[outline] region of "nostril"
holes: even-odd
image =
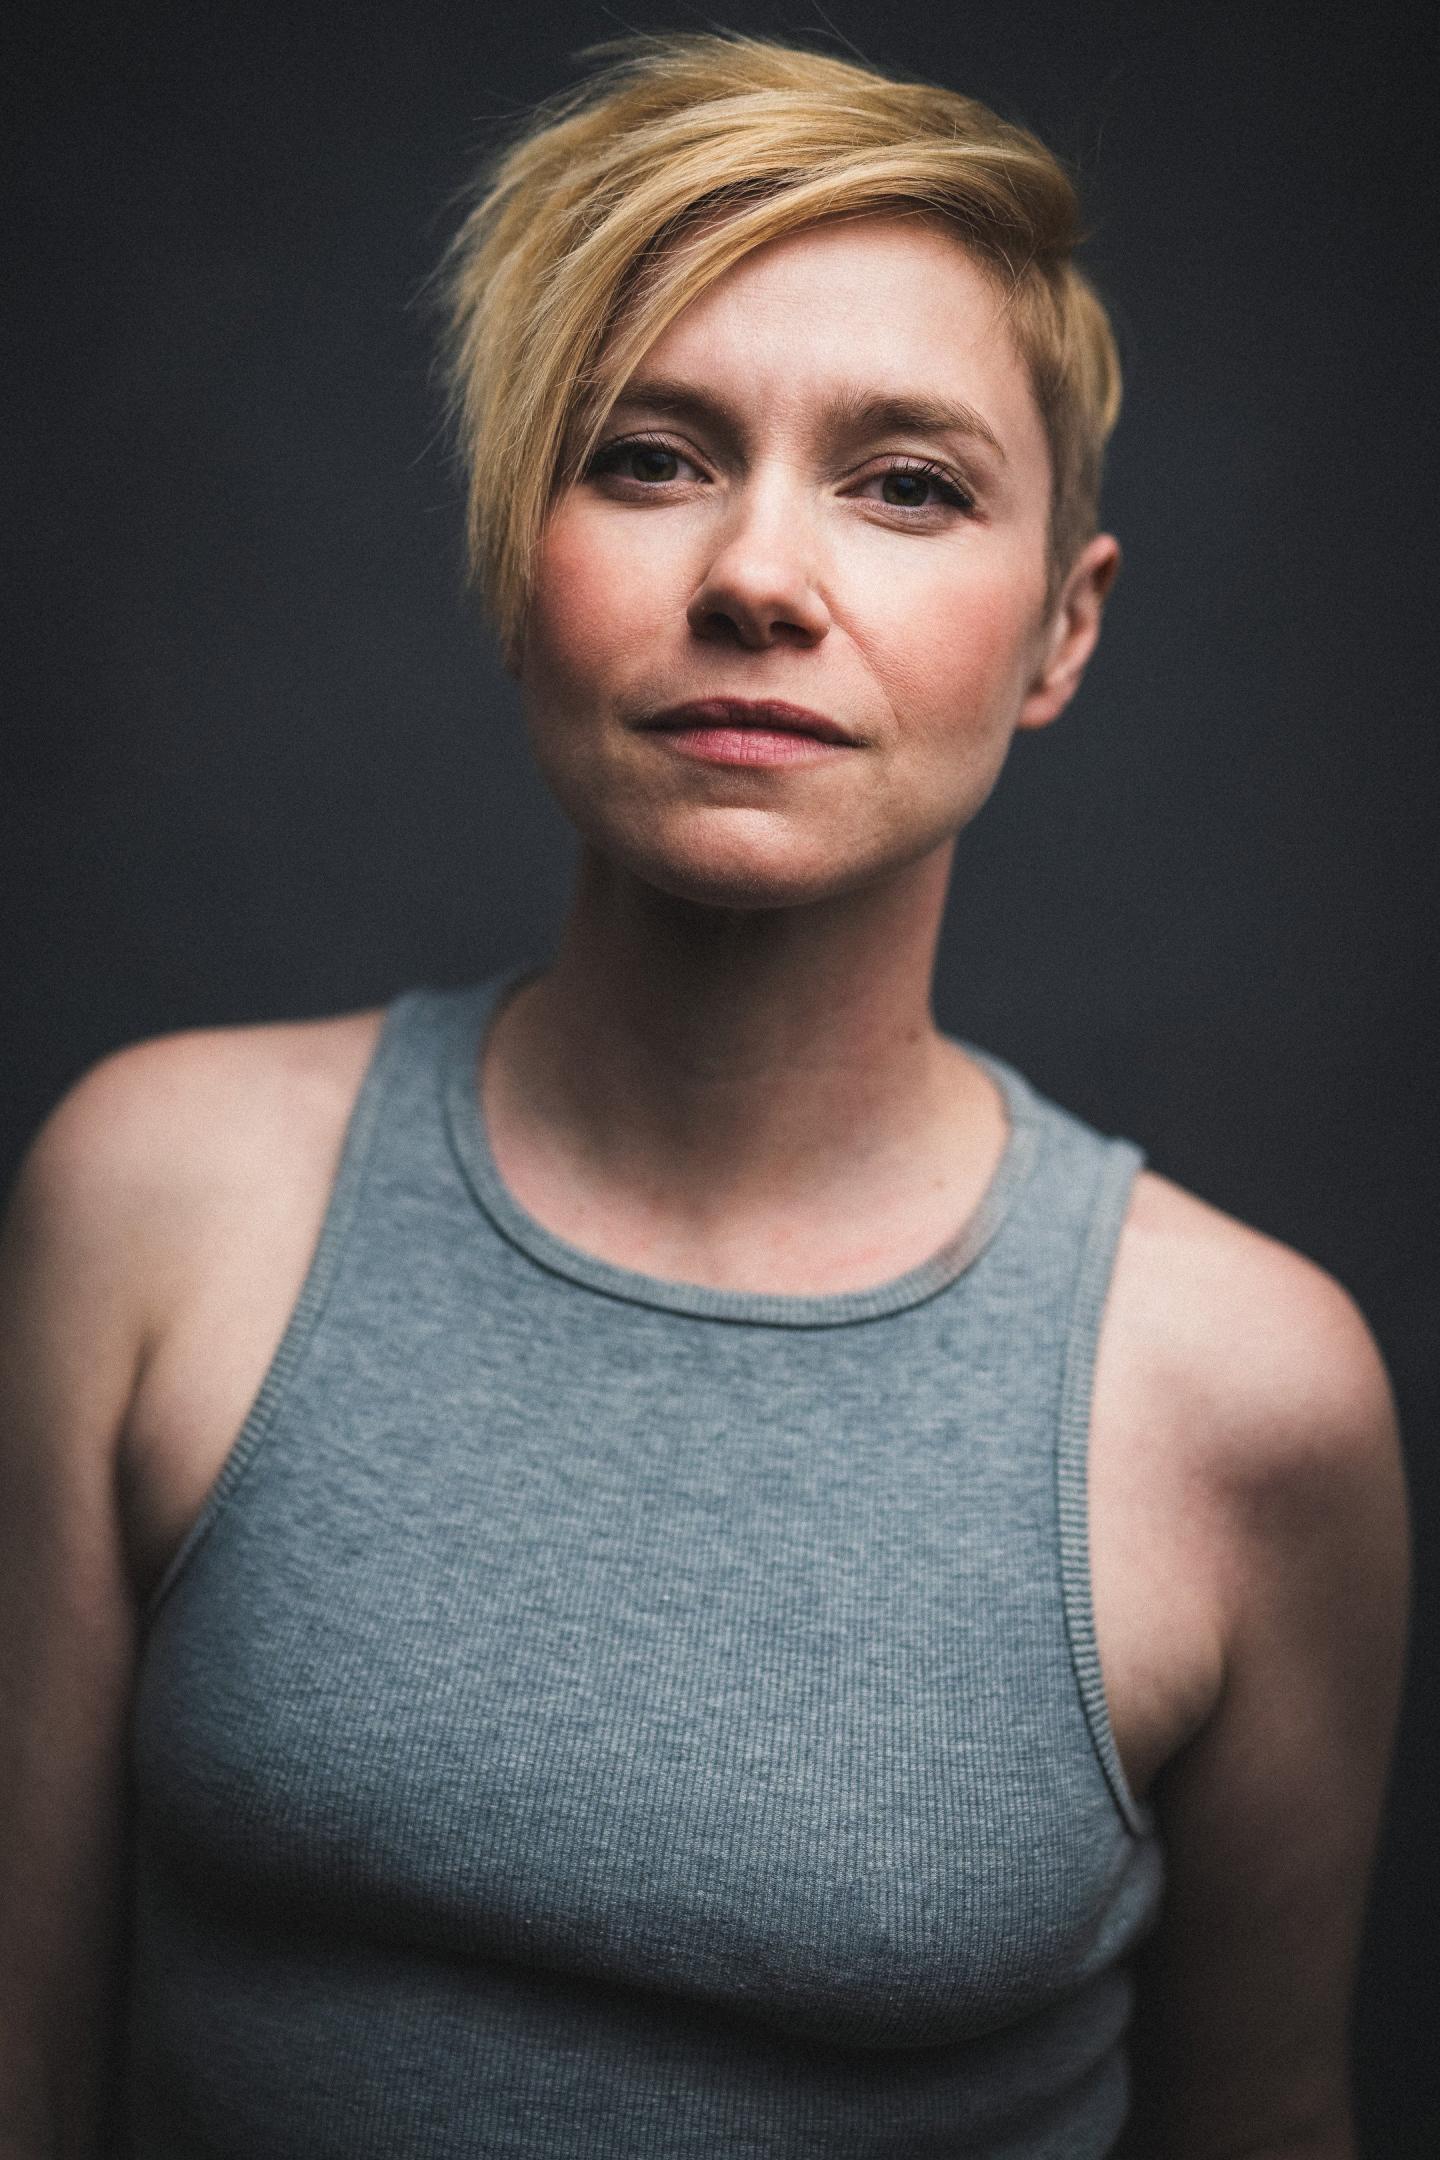
[[[822,597],[807,580],[757,579],[750,581],[712,576],[695,596],[687,612],[693,628],[701,635],[732,635],[751,647],[780,640],[813,644],[829,627],[829,612]]]

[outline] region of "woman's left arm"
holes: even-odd
[[[1354,1971],[1397,1714],[1408,1606],[1410,1537],[1396,1413],[1386,1367],[1362,1315],[1339,1283],[1311,1262],[1266,1240],[1267,1255],[1230,1286],[1232,1329],[1217,1336],[1210,1398],[1218,1411],[1213,1455],[1217,1508],[1225,1527],[1227,1638],[1224,1689],[1207,1724],[1161,1774],[1151,1796],[1166,1849],[1167,1889],[1159,1925],[1136,1961],[1137,2002],[1131,2052],[1135,2110],[1120,2151],[1134,2160],[1355,2160],[1347,2032]]]

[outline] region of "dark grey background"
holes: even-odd
[[[1127,561],[1091,681],[1059,727],[1019,742],[996,797],[963,841],[937,992],[941,1021],[1010,1057],[1062,1103],[1142,1142],[1161,1171],[1320,1260],[1361,1300],[1396,1378],[1409,1450],[1422,1568],[1410,1705],[1360,1990],[1358,2055],[1369,2151],[1391,2157],[1440,2150],[1432,2004],[1437,1602],[1424,1565],[1437,1515],[1437,1177],[1427,1028],[1435,997],[1433,686],[1430,383],[1433,270],[1428,12],[1391,6],[1160,9],[1144,5],[754,6],[625,14],[580,0],[537,10],[426,0],[383,6],[51,6],[22,22],[10,231],[19,253],[7,326],[3,541],[12,607],[5,643],[0,983],[6,1042],[0,1176],[64,1085],[103,1051],[162,1029],[345,1010],[417,981],[463,981],[550,941],[565,889],[569,840],[527,767],[512,690],[461,597],[458,488],[439,434],[428,315],[417,299],[486,126],[571,77],[574,48],[623,28],[722,25],[804,38],[973,91],[1035,127],[1080,166],[1095,234],[1089,260],[1119,319],[1129,383],[1106,502]]]

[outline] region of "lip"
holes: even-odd
[[[662,711],[645,724],[651,728],[666,731],[726,728],[752,729],[805,736],[832,744],[855,746],[856,738],[826,715],[783,701],[713,697],[686,702]]]

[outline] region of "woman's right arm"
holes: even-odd
[[[152,1226],[164,1152],[151,1090],[153,1050],[145,1044],[103,1061],[71,1089],[29,1147],[0,1229],[0,2160],[93,2160],[111,2148],[122,2010],[124,1949],[125,1749],[138,1632],[119,1503],[120,1440],[153,1317]]]

